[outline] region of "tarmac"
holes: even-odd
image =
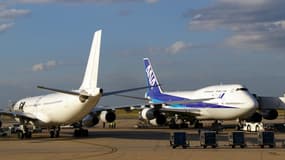
[[[183,160],[210,160],[238,160],[242,159],[261,160],[284,160],[285,156],[285,147],[281,145],[285,142],[285,133],[275,133],[276,147],[272,148],[266,147],[262,149],[257,144],[257,133],[247,133],[245,134],[247,146],[246,148],[235,147],[234,149],[229,146],[228,135],[231,131],[227,130],[222,132],[217,135],[218,148],[209,148],[204,149],[200,145],[199,133],[194,129],[190,129],[176,130],[164,128],[138,129],[132,128],[136,121],[127,119],[125,120],[118,120],[117,123],[118,128],[104,128],[100,125],[94,128],[89,129],[90,136],[87,138],[73,138],[73,129],[62,129],[61,137],[57,138],[49,138],[47,132],[33,134],[33,139],[18,140],[16,135],[0,138],[0,160],[16,160],[20,159],[39,160],[48,160],[52,159],[63,160],[90,160],[96,159],[105,160],[143,160],[147,159],[164,160],[176,159]],[[185,132],[189,135],[190,141],[190,147],[183,150],[181,146],[174,149],[170,146],[169,139],[171,133],[176,131]]]

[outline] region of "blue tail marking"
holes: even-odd
[[[162,91],[159,85],[159,83],[156,75],[153,69],[149,59],[148,58],[144,58],[145,72],[146,72],[147,84],[150,88],[147,89],[147,96],[151,98],[152,99],[156,99],[154,98],[162,95]]]

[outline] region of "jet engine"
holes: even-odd
[[[116,114],[112,111],[102,111],[100,114],[96,112],[92,112],[83,118],[82,123],[83,126],[88,127],[92,127],[98,124],[100,119],[102,122],[106,122],[109,123],[115,121],[116,117]]]
[[[103,111],[99,114],[101,115],[99,116],[101,121],[110,123],[116,120],[116,114],[112,111]]]
[[[141,113],[141,117],[146,120],[150,120],[149,121],[151,124],[156,126],[165,124],[166,122],[166,118],[164,114],[163,114],[158,110],[150,108],[145,108],[147,109],[143,109]]]
[[[99,123],[99,119],[96,114],[88,114],[88,115],[84,117],[82,121],[82,125],[86,127],[92,127],[98,124]]]
[[[273,120],[277,118],[278,117],[278,113],[277,110],[273,109],[268,109],[270,110],[262,110],[260,111],[263,118],[269,120]]]
[[[155,118],[154,113],[155,115],[154,111],[155,113],[155,110],[151,108],[146,108],[142,110],[141,113],[141,117],[146,120],[150,120]]]

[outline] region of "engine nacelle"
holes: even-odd
[[[271,110],[261,110],[261,114],[263,118],[269,120],[273,120],[277,118],[278,117],[278,113],[277,110],[273,109],[269,109]]]
[[[99,119],[98,119],[97,115],[90,114],[86,116],[85,116],[82,121],[82,125],[86,127],[92,127],[98,124],[99,123]]]
[[[102,111],[100,114],[100,119],[103,123],[104,122],[110,123],[115,121],[116,119],[116,114],[112,111]]]
[[[157,118],[157,116],[161,114],[160,111],[152,108],[146,108],[142,110],[141,113],[141,117],[146,120],[151,120],[155,118]]]
[[[261,122],[262,120],[262,115],[256,112],[252,115],[252,116],[246,119],[247,122]]]
[[[165,115],[161,114],[159,114],[155,117],[157,118],[155,118],[151,120],[150,119],[150,124],[154,125],[155,126],[164,125],[166,123],[166,119]]]
[[[146,120],[154,119],[153,111],[154,110],[150,108],[146,108],[142,110],[141,113],[141,117]]]

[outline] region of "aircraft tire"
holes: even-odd
[[[251,132],[251,126],[249,124],[247,127],[247,131],[250,132]]]
[[[55,132],[54,131],[50,131],[50,138],[54,138],[55,134]]]
[[[256,124],[255,131],[258,132],[260,131],[260,127],[257,125]]]
[[[55,136],[57,139],[60,135],[60,131],[56,131]]]

